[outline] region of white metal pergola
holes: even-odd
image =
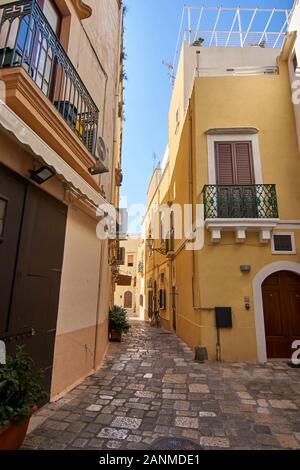
[[[283,44],[285,36],[289,23],[292,10],[284,9],[248,8],[235,8],[200,6],[185,6],[182,13],[173,64],[173,74],[175,74],[182,41],[186,41],[191,45],[201,45],[201,47],[243,47],[257,46],[271,48],[281,48]]]

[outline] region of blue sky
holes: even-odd
[[[125,64],[128,80],[125,84],[125,113],[123,155],[124,182],[122,189],[122,196],[128,197],[128,206],[135,204],[144,204],[146,200],[146,192],[153,168],[153,153],[157,153],[158,161],[162,159],[166,147],[168,136],[168,111],[171,94],[171,87],[168,75],[168,70],[161,63],[163,59],[168,62],[172,62],[175,50],[181,15],[184,4],[194,6],[224,6],[232,7],[291,8],[294,0],[145,0],[124,0],[128,10],[125,19],[125,49],[128,57]]]

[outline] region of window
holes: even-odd
[[[277,255],[282,254],[296,254],[295,236],[294,233],[278,233],[278,232],[273,234],[272,241],[272,253]]]
[[[3,198],[0,198],[0,241],[2,240],[4,235],[5,221],[7,209],[7,200]]]
[[[255,184],[252,156],[252,147],[251,142],[216,142],[215,146],[216,156],[217,184],[220,185],[248,185]]]
[[[159,305],[161,310],[165,310],[166,308],[166,290],[164,289],[160,289],[159,292]]]
[[[134,265],[134,256],[132,255],[128,255],[128,267],[133,267]]]
[[[144,299],[143,295],[140,295],[140,306],[143,307],[144,303]]]
[[[52,0],[39,0],[39,5],[43,11],[44,14],[53,30],[58,36],[59,38],[60,33],[62,17],[54,1]]]
[[[294,53],[292,61],[293,61],[293,66],[295,73],[298,67],[298,61],[296,53]]]

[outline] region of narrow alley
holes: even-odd
[[[259,365],[208,362],[204,364],[195,363],[192,351],[172,333],[159,329],[155,329],[144,323],[135,323],[121,344],[111,343],[103,367],[57,403],[49,404],[36,415],[33,424],[38,425],[27,437],[23,449],[69,449],[88,450],[165,448],[158,441],[165,438],[175,438],[179,449],[181,439],[189,440],[191,449],[300,449],[300,378],[299,369],[292,369],[285,363],[277,362]]]

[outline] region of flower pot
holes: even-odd
[[[114,342],[121,342],[122,338],[122,332],[120,331],[115,330],[111,330],[110,335],[110,340]]]
[[[32,407],[29,416],[19,425],[15,425],[11,423],[7,423],[4,427],[0,429],[0,450],[13,451],[19,449],[22,445],[24,441],[29,425],[30,419],[33,414],[37,409],[37,407]]]

